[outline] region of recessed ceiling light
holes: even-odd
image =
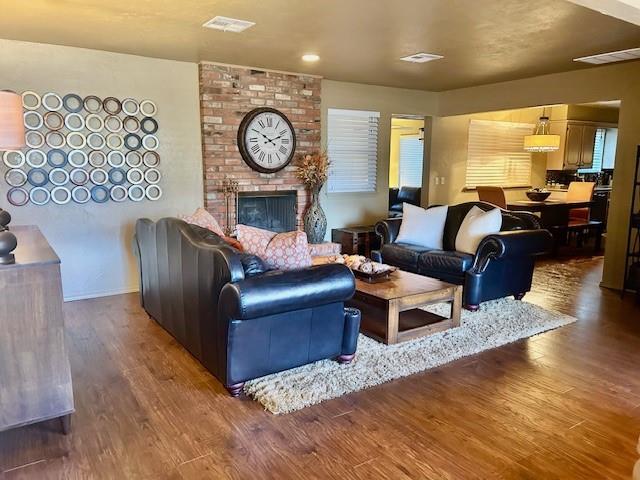
[[[640,48],[633,48],[631,49],[623,50],[587,56],[573,59],[573,61],[594,64],[602,64],[618,62],[622,61],[635,60],[640,58]]]
[[[217,16],[212,19],[204,23],[202,27],[209,28],[224,31],[239,33],[255,25],[255,22],[246,21],[222,16]]]
[[[302,60],[306,62],[315,62],[319,60],[321,58],[316,54],[306,54],[302,56]]]
[[[430,61],[437,60],[444,58],[442,55],[432,54],[421,52],[423,53],[418,53],[408,56],[400,58],[400,60],[413,63],[425,63]]]

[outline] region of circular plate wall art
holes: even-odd
[[[36,205],[46,205],[50,201],[51,195],[47,189],[40,186],[36,186],[29,191],[29,200]]]
[[[5,173],[4,177],[7,184],[13,187],[21,187],[27,183],[27,175],[23,170],[16,168],[12,169],[8,169]]]
[[[55,111],[51,111],[44,114],[44,125],[50,130],[59,130],[65,126],[65,121],[61,114]]]
[[[22,97],[23,107],[27,110],[37,110],[41,105],[41,97],[36,92],[30,91],[26,91],[22,93]]]
[[[92,95],[83,96],[70,92],[39,92],[28,90],[21,93],[26,147],[20,151],[0,152],[0,163],[7,167],[0,174],[0,180],[7,185],[6,199],[13,205],[63,205],[69,203],[83,204],[92,201],[99,203],[112,202],[159,200],[163,195],[159,148],[162,140],[158,135],[157,105],[153,100],[114,96],[108,92],[101,92],[102,96]]]
[[[77,186],[71,190],[71,196],[74,202],[79,204],[83,204],[88,202],[91,198],[91,193],[87,187],[81,186]]]
[[[43,116],[39,112],[35,111],[28,111],[24,113],[24,126],[28,129],[33,130],[37,130],[43,127],[44,121]]]
[[[84,104],[83,99],[79,95],[73,94],[68,94],[63,97],[62,102],[64,107],[66,111],[73,113],[77,113],[82,111]]]
[[[67,154],[68,163],[72,166],[77,168],[81,168],[87,165],[88,161],[88,157],[86,153],[82,150],[72,150]]]
[[[91,95],[84,98],[83,102],[84,106],[84,109],[88,112],[92,114],[96,114],[102,111],[102,105],[103,105],[102,101],[98,96]]]
[[[47,156],[42,150],[34,149],[28,151],[26,155],[26,164],[32,168],[39,168],[45,166],[47,163]]]
[[[45,139],[43,134],[38,131],[34,130],[32,131],[25,131],[25,137],[26,143],[28,147],[37,149],[43,147],[45,143]]]
[[[66,115],[64,121],[65,125],[69,130],[74,132],[78,132],[82,131],[85,127],[85,120],[79,113],[70,113]],[[102,119],[98,116],[99,121],[100,129],[102,128]]]
[[[50,92],[43,95],[42,100],[42,104],[44,108],[50,111],[59,111],[63,106],[62,98],[55,93]]]
[[[21,151],[5,151],[3,154],[3,162],[7,168],[18,168],[22,167],[25,163],[26,159],[24,153]]]
[[[17,206],[21,206],[26,205],[29,201],[29,192],[23,188],[19,187],[14,187],[9,190],[7,194],[7,199],[11,205]]]

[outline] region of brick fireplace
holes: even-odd
[[[205,207],[226,227],[225,210],[225,199],[221,189],[223,180],[232,179],[238,181],[240,194],[247,192],[296,192],[296,223],[299,228],[302,224],[302,215],[309,199],[304,187],[295,176],[295,158],[303,154],[320,150],[320,108],[321,80],[317,77],[258,70],[203,62],[199,65],[201,118],[203,151],[204,193]],[[238,127],[245,114],[251,110],[264,106],[275,108],[283,112],[293,124],[297,139],[296,156],[289,166],[274,174],[263,174],[255,171],[246,165],[239,152],[236,139]]]

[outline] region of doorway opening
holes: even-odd
[[[425,118],[420,116],[404,115],[392,115],[391,125],[389,175],[389,216],[397,217],[402,215],[402,207],[404,203],[420,205],[422,196],[425,143]]]

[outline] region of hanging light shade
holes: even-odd
[[[560,135],[551,135],[549,129],[549,117],[545,116],[541,116],[537,124],[533,135],[528,135],[524,137],[524,150],[531,152],[550,152],[558,150],[560,146]]]
[[[2,90],[0,93],[0,150],[16,150],[25,146],[25,132],[23,114],[22,99],[20,95],[12,91]]]

